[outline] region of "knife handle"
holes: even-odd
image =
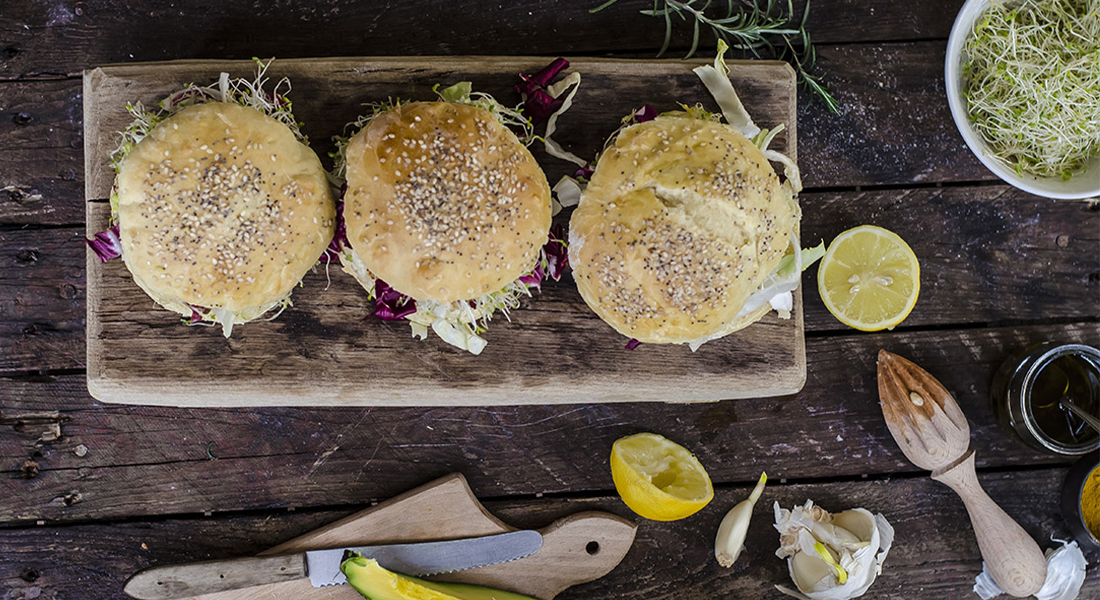
[[[1047,564],[1044,556],[1038,545],[1027,532],[989,497],[981,486],[977,478],[974,465],[974,454],[971,449],[964,458],[945,469],[932,472],[932,479],[945,484],[955,491],[964,502],[972,523],[982,557],[994,581],[1009,595],[1021,598],[1033,595],[1040,590],[1045,581]]]
[[[307,572],[304,552],[290,555],[236,559],[229,561],[214,561],[157,567],[143,571],[132,577],[125,585],[124,592],[137,600],[169,600],[192,597],[208,593],[245,588],[266,584],[306,578]]]

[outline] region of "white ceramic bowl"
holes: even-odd
[[[948,42],[945,65],[945,78],[946,90],[952,116],[956,125],[969,148],[986,167],[1004,181],[1022,190],[1041,196],[1060,199],[1078,199],[1100,196],[1100,156],[1094,157],[1084,173],[1076,174],[1066,182],[1059,177],[1041,178],[1029,175],[1021,175],[994,160],[984,139],[973,128],[968,117],[964,94],[965,86],[961,65],[964,61],[962,50],[976,20],[990,5],[989,0],[967,0],[956,17]]]

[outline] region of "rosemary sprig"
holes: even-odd
[[[768,0],[762,7],[759,0],[754,0],[751,4],[743,0],[740,7],[732,0],[726,0],[726,11],[723,17],[712,17],[706,11],[715,4],[715,0],[653,0],[653,8],[639,11],[644,15],[663,19],[665,23],[665,37],[657,58],[664,55],[670,45],[674,17],[691,22],[693,27],[692,45],[684,58],[692,58],[698,49],[701,29],[706,26],[717,39],[725,40],[730,47],[746,51],[759,58],[772,57],[788,62],[796,70],[798,82],[823,101],[829,111],[835,114],[840,111],[836,100],[827,90],[820,74],[810,74],[816,62],[816,53],[806,26],[810,5],[807,0],[801,20],[794,26],[793,0],[787,0],[785,11],[780,0]],[[619,0],[609,0],[590,10],[592,14],[616,4]]]

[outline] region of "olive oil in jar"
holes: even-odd
[[[1086,444],[1100,437],[1095,430],[1062,403],[1068,401],[1083,409],[1089,414],[1100,416],[1100,367],[1083,355],[1065,354],[1055,358],[1041,367],[1034,376],[1030,392],[1032,412],[1036,427],[1047,436],[1067,446]]]
[[[1015,353],[1001,366],[994,378],[991,390],[995,410],[1003,427],[1017,435],[1022,442],[1034,449],[1068,455],[1081,455],[1100,448],[1100,435],[1064,405],[1066,399],[1093,415],[1100,415],[1100,350],[1087,345],[1075,344],[1062,345],[1048,343]]]

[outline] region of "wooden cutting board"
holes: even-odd
[[[498,534],[517,530],[496,519],[476,499],[462,474],[453,474],[268,550],[260,555],[289,554],[324,548],[452,539]],[[608,513],[591,511],[574,514],[558,520],[542,530],[543,546],[533,555],[516,561],[429,578],[436,580],[469,583],[516,592],[544,600],[549,600],[568,587],[603,577],[619,564],[633,543],[636,525]],[[314,588],[308,578],[198,596],[194,600],[362,600],[362,596],[348,585]]]
[[[158,307],[134,284],[121,260],[101,263],[89,251],[87,263],[87,374],[90,394],[105,402],[177,406],[340,405],[487,405],[656,401],[686,402],[792,394],[801,389],[806,374],[801,295],[796,291],[793,318],[783,321],[773,313],[758,323],[692,352],[685,346],[644,345],[634,350],[623,349],[627,340],[597,318],[584,304],[569,277],[547,284],[508,319],[498,314],[485,335],[489,346],[477,357],[448,346],[434,336],[423,342],[412,339],[407,323],[368,318],[374,307],[354,280],[337,267],[316,269],[293,294],[294,305],[273,321],[239,325],[227,340],[218,328],[183,326],[178,316]],[[332,151],[331,138],[364,111],[362,104],[387,98],[432,100],[431,86],[466,80],[505,103],[519,102],[513,88],[519,72],[531,73],[550,63],[546,57],[419,57],[415,58],[336,58],[275,61],[268,73],[272,79],[290,77],[295,114],[319,156]],[[207,84],[224,71],[235,77],[254,76],[254,64],[247,61],[184,61],[108,66],[85,72],[84,88],[87,225],[89,235],[107,228],[113,174],[108,160],[129,120],[125,104],[139,101],[149,106],[188,83]],[[581,156],[594,156],[625,115],[648,102],[661,111],[676,109],[678,101],[718,109],[691,69],[707,61],[582,59],[570,61],[584,77],[572,110],[561,118],[559,141]],[[794,72],[784,62],[731,62],[731,79],[756,122],[764,127],[787,126],[772,146],[795,156],[796,92]],[[575,168],[532,148],[552,183]]]

